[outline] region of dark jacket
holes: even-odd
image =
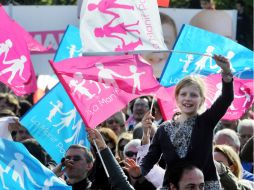
[[[110,183],[112,187],[112,189],[117,190],[134,190],[134,189],[130,183],[128,182],[127,177],[124,173],[122,169],[117,161],[111,152],[109,148],[103,149],[105,150],[100,151],[102,158],[103,159],[108,172],[110,177],[109,180]]]
[[[208,109],[202,114],[197,116],[194,124],[188,149],[186,157],[182,159],[190,162],[198,167],[203,171],[204,175],[205,181],[218,181],[216,173],[216,169],[213,162],[213,152],[212,148],[213,136],[213,130],[217,123],[223,116],[226,112],[232,101],[234,96],[233,91],[233,81],[229,83],[226,83],[223,81],[222,93],[213,104],[210,109]],[[158,129],[149,148],[149,152],[143,159],[141,165],[142,174],[145,175],[150,171],[153,165],[157,163],[162,153],[168,168],[172,167],[174,163],[179,162],[180,158],[176,152],[174,147],[165,130],[165,125],[170,128],[170,125],[166,125],[170,122],[164,122]],[[166,177],[164,177],[164,184],[168,183],[167,182]]]

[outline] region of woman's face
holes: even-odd
[[[222,163],[226,166],[229,167],[229,164],[227,159],[225,155],[220,152],[216,151],[214,151],[213,156],[214,156],[214,160],[218,161],[216,162],[221,162]]]
[[[124,148],[124,147],[129,141],[124,139],[120,141],[118,145],[118,153],[121,160],[125,159],[124,158],[123,152]]]

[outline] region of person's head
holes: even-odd
[[[237,127],[239,120],[230,120],[222,119],[221,118],[220,123],[222,129],[226,128],[231,129],[235,131],[237,130]]]
[[[36,140],[31,138],[32,139],[27,139],[21,142],[23,143],[23,144],[27,149],[30,153],[31,154],[36,158],[45,166],[49,165],[47,163],[47,154],[43,148],[41,146]]]
[[[189,117],[192,116],[196,115],[201,107],[204,103],[205,99],[205,91],[204,84],[201,78],[193,76],[188,76],[183,79],[176,85],[175,92],[175,97],[177,105],[181,112],[181,114],[184,114]]]
[[[213,156],[214,154],[214,160],[215,160],[222,163],[230,169],[235,176],[239,179],[243,178],[242,177],[242,169],[240,160],[239,155],[235,152],[233,148],[227,145],[215,145],[214,147],[214,151]]]
[[[202,9],[215,9],[215,4],[213,0],[200,0],[200,5]]]
[[[244,1],[240,0],[238,0],[236,3],[236,8],[239,13],[243,13],[244,12],[244,8],[245,4]]]
[[[123,155],[124,153],[124,157],[125,159],[128,158],[132,159],[136,161],[138,150],[138,148],[137,147],[141,145],[141,140],[139,139],[133,139],[131,140],[125,145]]]
[[[14,125],[16,126],[14,127],[11,126],[12,130],[11,129],[11,134],[14,141],[21,142],[28,139],[31,139],[32,137],[26,128],[22,126],[19,122],[18,122],[14,124],[10,124],[10,125]]]
[[[143,133],[143,131],[142,122],[139,122],[135,127],[133,131],[133,139],[142,139]],[[151,141],[157,129],[157,127],[153,122],[150,135],[150,139]]]
[[[233,148],[236,153],[239,154],[240,148],[240,141],[238,136],[236,132],[231,129],[221,129],[223,130],[219,130],[214,136],[213,141],[215,145],[227,145]]]
[[[241,145],[241,149],[245,144],[254,134],[254,120],[250,119],[243,119],[245,120],[240,120],[237,127],[237,130],[239,137]]]
[[[125,145],[131,140],[133,139],[133,134],[129,132],[123,132],[119,137],[117,142],[117,146],[116,151],[117,153],[116,157],[117,155],[120,159],[121,160],[125,159],[124,158],[123,152],[124,150]]]
[[[72,160],[73,162],[73,166],[71,167],[66,167],[65,169],[65,173],[70,183],[75,183],[80,181],[87,177],[87,173],[92,169],[93,165],[93,157],[90,151],[84,146],[77,144],[73,144],[75,145],[71,145],[66,152],[65,157],[65,159]]]
[[[116,150],[117,137],[113,130],[109,128],[101,127],[103,128],[99,128],[98,130],[101,134],[106,144],[111,150],[114,155]]]
[[[13,94],[7,93],[0,93],[0,109],[8,109],[13,112],[16,116],[19,116],[19,111],[20,107],[18,99]]]
[[[145,97],[141,97],[136,99],[133,105],[133,117],[136,122],[140,122],[144,116],[147,111],[149,111],[149,100]]]
[[[106,127],[107,127],[113,130],[118,137],[122,132],[124,132],[126,130],[125,127],[126,118],[123,112],[119,111],[121,112],[118,112],[112,116],[107,119],[106,122]]]
[[[226,12],[221,10],[202,10],[199,12],[191,19],[190,24],[193,26],[195,26],[206,30],[226,37],[233,39],[233,32],[232,27],[233,29],[232,23],[232,19],[230,15]]]
[[[25,100],[20,100],[19,103],[20,107],[19,111],[20,113],[20,117],[22,117],[32,106],[32,105],[29,101]]]
[[[202,171],[197,167],[189,163],[186,163],[183,162],[179,163],[175,163],[173,167],[169,169],[168,178],[169,176],[169,190],[184,190],[188,189],[203,190],[204,188],[204,176]]]
[[[160,12],[160,16],[163,34],[164,38],[164,42],[169,50],[172,49],[172,48],[177,36],[177,30],[176,25],[173,19],[168,15],[164,13]],[[148,53],[150,54],[146,54],[143,56],[145,60],[149,62],[152,66],[153,67],[154,75],[158,78],[159,78],[161,74],[165,64],[169,55],[169,53]]]
[[[153,114],[152,114],[154,117],[156,122],[157,121],[163,119],[162,117],[162,113],[161,112],[160,107],[157,101],[154,101],[153,110]]]

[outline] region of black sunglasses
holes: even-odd
[[[81,156],[75,155],[73,156],[66,156],[65,159],[71,160],[77,162],[75,161],[79,161],[83,159]]]
[[[133,157],[134,155],[137,156],[137,152],[136,152],[129,151],[125,152],[125,155],[128,157]]]

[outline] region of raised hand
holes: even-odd
[[[126,158],[123,162],[125,166],[122,168],[128,172],[129,176],[135,179],[139,177],[141,177],[142,173],[141,174],[141,169],[133,159],[130,159]]]
[[[230,67],[230,63],[228,59],[220,55],[214,55],[213,58],[218,66],[221,68],[224,73],[231,73]]]
[[[86,129],[88,136],[88,140],[89,138],[90,143],[94,144],[94,139],[97,145],[99,150],[102,150],[106,148],[107,146],[102,136],[98,130],[87,127]]]

